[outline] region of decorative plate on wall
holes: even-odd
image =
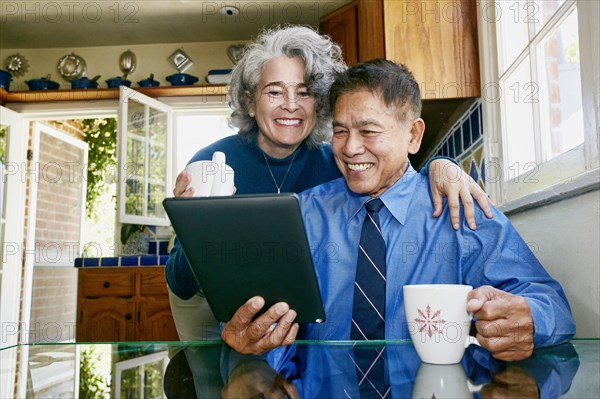
[[[14,77],[22,76],[28,71],[29,65],[27,59],[23,56],[17,53],[18,54],[9,55],[5,61],[5,67],[10,73]]]
[[[86,70],[87,66],[85,60],[81,57],[72,53],[71,55],[67,55],[62,57],[59,61],[57,67],[60,74],[65,80],[69,81],[80,78],[85,75]]]
[[[168,58],[169,62],[181,73],[185,71],[190,68],[193,64],[193,62],[189,56],[182,49],[178,49],[172,54]]]
[[[234,64],[238,64],[237,63],[243,56],[246,50],[245,45],[239,44],[235,45],[232,45],[227,48],[227,54]]]

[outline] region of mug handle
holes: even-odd
[[[481,384],[477,385],[472,383],[471,381],[467,379],[467,384],[468,390],[472,393],[479,393],[481,390],[485,385],[488,385],[488,383]]]
[[[472,344],[476,345],[481,347],[481,345],[478,341],[476,337],[472,336],[469,336],[465,342],[465,348],[469,347]]]
[[[481,345],[476,338],[477,337],[471,336],[469,335],[466,340],[464,346],[465,344],[465,348],[466,348],[473,344],[481,347]],[[468,312],[470,321],[472,320],[474,316],[472,312]]]
[[[213,177],[211,192],[210,196],[223,196],[232,195],[232,192],[225,192],[227,187],[227,183],[222,179],[233,179],[233,174],[229,175],[223,168],[227,168],[226,161],[226,157],[224,153],[216,150],[213,154],[212,161],[216,166],[218,171],[219,171],[217,175]]]

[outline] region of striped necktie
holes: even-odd
[[[383,202],[377,197],[365,203],[367,214],[363,223],[360,240],[355,285],[351,331],[350,338],[354,340],[380,340],[385,338],[386,259],[386,245],[380,230],[378,212],[383,206]],[[371,347],[360,345],[354,348],[354,362],[356,367],[361,399],[370,398],[385,398],[390,394],[389,385],[385,384],[385,349],[381,347]]]
[[[367,215],[364,219],[360,240],[357,267],[355,281],[355,287],[353,307],[351,335],[351,340],[361,340],[384,339],[385,325],[384,317],[385,313],[386,263],[386,246],[379,227],[379,218],[378,213],[384,203],[377,197],[365,203]]]

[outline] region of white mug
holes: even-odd
[[[415,379],[412,392],[412,398],[473,398],[473,393],[480,391],[485,384],[479,385],[474,385],[467,377],[462,364],[441,365],[421,363],[418,369]]]
[[[221,152],[215,152],[211,161],[198,161],[188,164],[185,169],[191,177],[191,181],[186,188],[187,191],[191,186],[194,190],[194,196],[202,197],[215,196],[225,196],[232,195],[234,191],[234,172],[232,168],[225,163],[225,154]]]
[[[426,284],[422,285],[407,285],[403,287],[404,303],[407,325],[414,346],[421,360],[426,363],[437,364],[454,364],[460,362],[466,348],[471,344],[479,345],[475,337],[469,336],[472,315],[467,310],[467,294],[472,290],[472,286],[451,284]]]

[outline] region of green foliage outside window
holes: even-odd
[[[80,120],[81,128],[84,133],[84,141],[89,145],[88,154],[88,164],[87,179],[86,210],[88,218],[97,221],[98,218],[94,210],[96,201],[107,189],[105,182],[105,177],[114,176],[116,172],[115,168],[117,161],[116,151],[117,145],[117,121],[113,118],[106,119],[86,119]]]
[[[6,145],[8,144],[6,143],[7,137],[7,130],[5,126],[0,126],[0,161],[1,163],[5,163]]]
[[[100,372],[100,355],[95,351],[95,347],[91,345],[81,346],[80,357],[79,393],[79,397],[83,399],[99,399],[108,398],[110,395],[110,384]]]

